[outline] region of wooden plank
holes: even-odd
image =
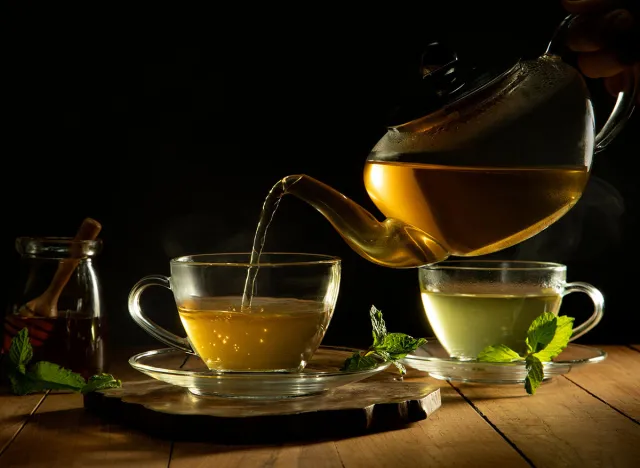
[[[355,437],[307,444],[290,444],[271,446],[250,446],[176,442],[172,453],[171,468],[228,467],[248,467],[267,466],[271,467],[338,468],[364,467],[368,468],[406,466],[414,468],[425,466],[451,467],[455,466],[494,467],[500,464],[516,468],[529,466],[521,456],[496,432],[446,383],[421,376],[420,379],[441,387],[443,406],[432,416],[407,428]]]
[[[0,466],[17,467],[21,466],[50,468],[77,467],[112,467],[116,465],[167,468],[170,451],[170,442],[157,440],[110,425],[105,424],[84,410],[82,396],[77,394],[50,394],[45,400],[25,427],[0,458]]]
[[[117,426],[104,423],[98,418],[88,413],[83,407],[83,397],[78,394],[57,393],[48,395],[27,424],[0,457],[0,466],[15,467],[93,467],[133,466],[140,467],[167,467],[169,459],[171,445],[169,441],[158,440]],[[118,377],[134,380],[145,377],[136,371],[131,372],[124,356],[126,352],[121,356],[117,356],[111,371]]]
[[[635,344],[630,346],[632,347],[632,348],[640,352],[640,344]]]
[[[262,446],[224,445],[197,443],[181,443],[175,443],[171,461],[171,468],[206,468],[215,466],[217,468],[253,468],[257,467],[284,468],[341,468],[342,464],[334,443],[329,442],[295,445]]]
[[[640,426],[589,394],[565,378],[558,378],[542,385],[534,396],[528,396],[520,386],[483,386],[463,384],[456,385],[488,419],[502,433],[536,466],[554,467],[578,466],[582,468],[607,466],[624,467],[636,467],[640,457]]]
[[[607,359],[599,364],[580,367],[571,371],[565,377],[604,401],[608,404],[636,421],[640,421],[640,353],[625,346],[601,346],[600,348],[608,353]]]
[[[0,456],[17,435],[27,422],[29,417],[43,400],[45,395],[14,396],[11,392],[8,385],[0,385]],[[6,378],[3,374],[6,353],[0,353],[0,382]]]
[[[107,370],[107,372],[112,373],[117,378],[123,381],[137,381],[149,379],[149,377],[131,367],[128,362],[129,358],[137,354],[154,349],[154,347],[146,345],[148,346],[142,346],[122,348],[116,348],[111,352],[110,361],[111,364]]]
[[[375,434],[363,437],[335,442],[344,468],[403,467],[452,467],[471,466],[475,468],[505,466],[517,468],[529,466],[523,458],[451,388],[442,386],[441,390],[443,401],[442,407],[429,419],[416,424],[412,427],[392,432]]]
[[[38,394],[22,396],[17,396],[12,394],[7,386],[0,387],[0,455],[6,450],[8,446],[22,429],[32,414],[45,398],[45,394]],[[140,373],[131,368],[126,361],[125,357],[128,352],[120,350],[115,357],[115,369],[119,372],[118,378],[137,379],[144,377]],[[3,361],[4,355],[0,355],[0,365]],[[144,350],[138,350],[139,353]]]
[[[18,396],[11,394],[8,388],[4,387],[0,391],[0,453],[1,455],[27,422],[28,419],[44,398],[44,394],[22,396]]]

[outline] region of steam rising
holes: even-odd
[[[563,217],[544,231],[515,247],[514,252],[515,259],[566,262],[572,260],[585,260],[607,255],[607,252],[620,245],[622,236],[622,217],[625,211],[623,197],[617,189],[607,182],[592,175],[580,201]],[[501,257],[506,256],[498,252],[492,256]]]
[[[168,258],[172,258],[183,255],[209,253],[240,252],[250,252],[255,228],[247,229],[237,224],[224,221],[221,216],[211,212],[211,214],[190,214],[170,219],[165,226],[161,237],[163,249]]]

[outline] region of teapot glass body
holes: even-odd
[[[430,235],[452,256],[476,256],[498,251],[531,237],[557,220],[576,204],[582,194],[589,177],[594,149],[595,129],[592,106],[585,83],[578,71],[554,56],[544,56],[537,60],[520,62],[480,90],[429,115],[389,129],[369,155],[364,170],[364,182],[371,199],[385,216],[398,219]]]
[[[354,251],[373,263],[394,268],[413,268],[440,262],[451,256],[477,256],[496,252],[528,239],[557,221],[578,202],[588,181],[594,154],[604,149],[623,127],[633,110],[638,75],[621,94],[609,118],[597,133],[590,96],[582,75],[555,55],[548,53],[535,60],[520,62],[463,92],[453,88],[452,99],[421,116],[391,127],[370,152],[364,168],[364,182],[370,198],[387,218],[382,221],[341,193],[308,175],[292,175],[279,180],[266,201],[288,194],[295,195],[317,209],[333,226]],[[446,78],[455,65],[435,74]],[[457,84],[452,77],[448,85]]]

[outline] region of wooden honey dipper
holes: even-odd
[[[46,290],[39,296],[23,305],[19,310],[20,315],[24,317],[57,317],[58,313],[57,304],[62,291],[70,279],[80,261],[79,258],[73,257],[61,260],[50,284]],[[97,221],[91,218],[85,218],[72,241],[95,240],[102,228],[101,224]]]

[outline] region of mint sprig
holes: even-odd
[[[426,343],[426,339],[422,338],[417,339],[402,333],[388,333],[385,322],[382,316],[382,312],[372,305],[370,312],[370,317],[372,325],[373,344],[367,350],[354,353],[351,357],[347,358],[342,366],[341,371],[350,371],[365,370],[375,368],[381,360],[385,362],[392,362],[397,368],[402,376],[406,373],[406,369],[400,360],[405,358],[411,352]]]
[[[47,361],[39,361],[30,365],[33,355],[33,349],[29,340],[28,329],[24,327],[11,341],[7,363],[8,369],[8,375],[12,392],[17,395],[23,395],[50,390],[66,390],[80,392],[84,394],[97,390],[121,387],[121,381],[116,379],[110,374],[100,374],[90,377],[87,383],[81,375],[58,365]]]
[[[478,361],[487,362],[509,362],[524,361],[527,374],[525,381],[525,390],[530,396],[534,394],[544,378],[543,362],[549,362],[563,351],[567,346],[572,335],[574,318],[566,316],[557,316],[547,311],[535,319],[528,329],[526,340],[527,352],[522,356],[505,345],[487,346],[477,357]]]

